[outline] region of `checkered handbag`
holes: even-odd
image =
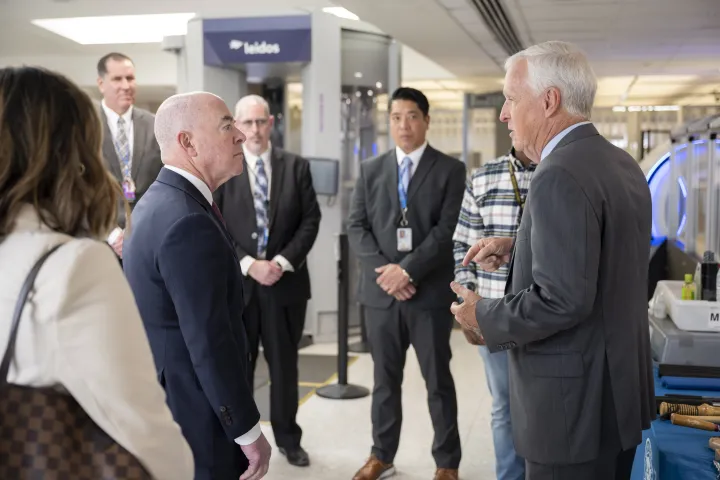
[[[56,246],[41,257],[34,266],[24,283],[15,310],[8,345],[0,366],[0,480],[143,480],[152,478],[136,458],[97,426],[72,396],[51,387],[37,388],[8,384],[7,379],[10,363],[13,357],[21,314],[41,265],[60,246]]]

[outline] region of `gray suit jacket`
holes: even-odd
[[[148,111],[133,106],[132,118],[134,131],[133,138],[133,149],[131,175],[136,187],[136,201],[130,204],[131,210],[156,179],[163,165],[161,159],[160,150],[154,135],[154,115]],[[105,113],[99,102],[97,106],[103,125],[103,145],[102,150],[106,165],[118,182],[122,182],[122,173],[119,160],[113,142],[113,138],[110,131]],[[118,225],[122,228],[126,227],[125,211],[122,200],[118,201]]]
[[[416,285],[418,293],[407,303],[426,308],[448,308],[455,297],[449,286],[454,276],[454,268],[452,236],[456,226],[465,186],[466,171],[463,163],[436,150],[428,145],[411,179],[408,189],[408,220],[412,233],[413,251],[408,253],[397,251],[397,229],[402,218],[398,192],[398,165],[395,149],[379,156],[362,162],[350,209],[347,227],[349,243],[360,262],[359,301],[364,305],[377,308],[389,308],[395,300],[377,286],[375,268],[391,263],[397,263],[407,271]]]
[[[598,457],[602,430],[615,421],[623,450],[641,443],[641,430],[648,428],[655,415],[654,391],[647,309],[647,289],[651,228],[651,198],[648,185],[639,166],[629,155],[603,138],[592,125],[583,125],[570,132],[538,166],[530,188],[526,210],[517,234],[505,298],[480,300],[476,307],[477,319],[490,351],[509,350],[511,413],[515,445],[519,455],[533,462],[545,464],[572,464],[590,461]]]

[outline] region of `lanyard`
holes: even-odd
[[[510,158],[509,162],[509,166],[510,176],[514,192],[516,202],[517,202],[520,208],[520,216],[521,218],[524,210],[525,199],[521,198],[519,187],[515,176],[515,172],[512,161]]]
[[[408,200],[407,193],[405,189],[401,178],[399,178],[398,185],[398,192],[402,215],[401,226],[407,226],[408,224],[406,213],[407,211],[407,204]]]

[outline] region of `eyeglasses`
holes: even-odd
[[[260,118],[262,119],[257,119],[253,120],[251,119],[245,120],[239,123],[245,128],[248,129],[252,128],[253,124],[254,124],[259,128],[265,126],[269,122],[268,118]]]

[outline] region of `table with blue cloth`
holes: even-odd
[[[719,432],[712,432],[671,424],[670,420],[663,420],[659,418],[652,422],[651,427],[643,433],[642,443],[638,446],[632,470],[631,480],[716,480],[720,478],[714,465],[714,451],[708,447],[708,440],[714,436],[720,436]],[[658,375],[658,369],[656,365],[654,369],[655,381],[655,393],[658,397],[671,394],[719,397],[720,393],[716,390],[689,390],[687,384],[680,389],[669,389],[670,378],[664,382]],[[691,383],[699,379],[674,379],[672,383]],[[707,379],[711,384],[716,379]]]

